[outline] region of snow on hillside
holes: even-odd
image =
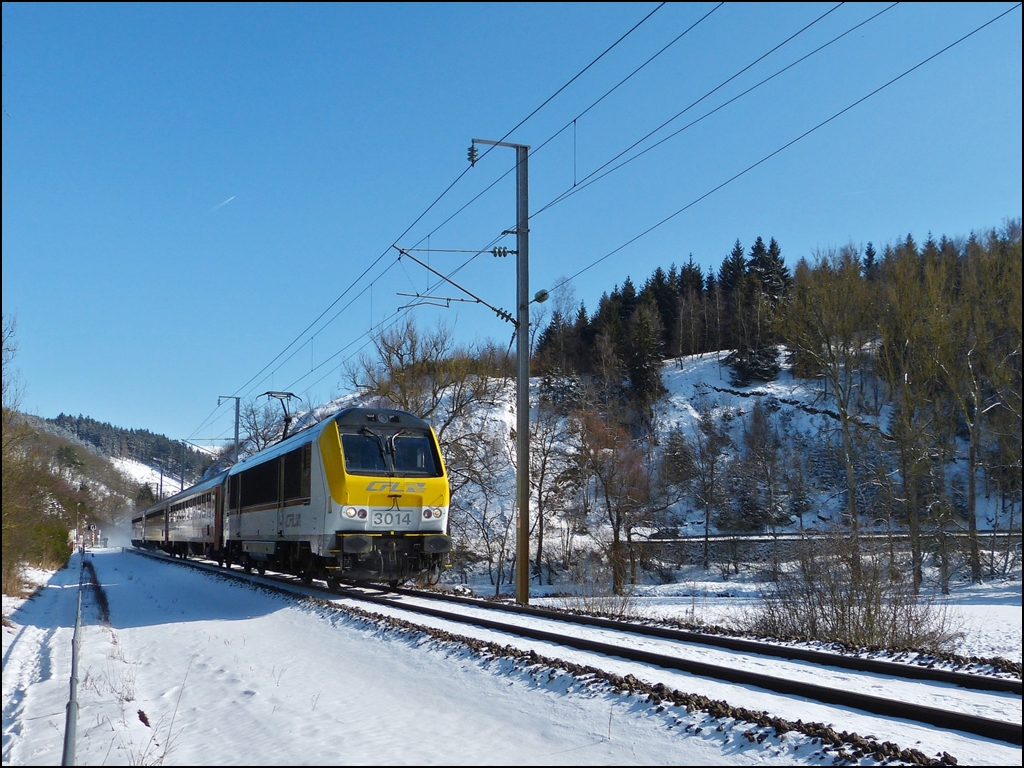
[[[724,363],[731,351],[726,350],[666,361],[662,371],[662,381],[668,393],[658,405],[658,427],[661,439],[673,425],[681,428],[690,437],[697,431],[700,412],[706,410],[722,423],[735,446],[741,443],[745,417],[749,415],[757,401],[767,407],[783,441],[790,442],[833,431],[837,423],[822,413],[829,405],[819,402],[820,390],[815,391],[807,380],[794,378],[784,356],[780,353],[781,370],[775,381],[754,383],[747,386],[735,386],[730,383],[731,369]],[[794,517],[790,526],[780,526],[779,532],[832,525],[834,515],[839,511],[834,500],[830,504],[828,497],[821,497],[813,506],[813,513],[806,514],[804,520]],[[693,524],[700,521],[694,519],[686,522]],[[726,452],[735,453],[735,447]]]
[[[750,411],[754,397],[777,401],[781,408],[789,408],[798,422],[797,428],[810,428],[814,422],[814,417],[799,410],[799,406],[812,404],[816,395],[809,390],[807,382],[793,378],[789,366],[783,362],[778,378],[771,382],[761,382],[744,387],[734,387],[729,381],[731,371],[724,361],[731,352],[723,351],[665,361],[661,379],[668,392],[663,408],[663,417],[666,422],[677,421],[691,429],[695,428],[699,407],[703,402],[719,414],[730,412],[737,418]]]
[[[181,484],[179,479],[162,473],[158,470],[135,460],[124,458],[117,457],[109,459],[117,470],[134,482],[140,484],[148,484],[155,492],[163,488],[164,493],[181,491]]]
[[[830,434],[838,444],[838,425],[831,396],[825,396],[821,383],[793,376],[785,354],[780,352],[781,370],[776,380],[737,387],[730,383],[731,370],[723,361],[731,353],[726,351],[665,361],[661,378],[669,394],[657,406],[660,438],[675,424],[691,436],[697,428],[699,410],[704,407],[724,423],[735,446],[741,443],[745,417],[749,415],[757,401],[767,406],[785,449],[799,443],[801,459],[808,474],[811,509],[800,518],[792,517],[791,525],[778,527],[779,533],[807,528],[829,528],[841,514],[842,482],[834,473],[826,483],[814,472],[828,474],[828,462],[833,461],[832,469],[838,469],[838,453],[833,458],[821,450],[821,438]],[[1000,510],[997,495],[980,492],[977,501],[978,531],[1007,528],[1007,512]],[[952,477],[966,487],[966,467],[954,461],[951,469]],[[1020,520],[1019,502],[1010,519]],[[860,414],[863,420],[868,421],[866,414]]]

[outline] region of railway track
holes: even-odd
[[[409,614],[419,617],[416,623],[451,632],[467,624],[484,631],[491,642],[516,646],[549,656],[604,669],[622,669],[622,663],[644,665],[644,674],[654,682],[663,682],[675,688],[694,687],[678,676],[690,676],[748,688],[753,699],[764,691],[841,708],[848,708],[883,718],[912,721],[1021,746],[1021,684],[1019,680],[922,667],[811,650],[625,622],[404,589],[345,588],[334,591],[303,585],[292,577],[271,575],[259,577],[195,561],[186,561],[200,568],[296,594],[311,595],[334,602],[349,601],[376,606],[382,615],[411,621]],[[887,689],[901,691],[897,698],[879,694]],[[503,614],[515,614],[515,621],[502,619]],[[770,662],[772,674],[763,671]]]
[[[763,656],[805,661],[821,665],[910,679],[925,680],[946,683],[969,689],[1022,694],[1022,679],[990,675],[965,673],[929,666],[924,666],[839,654],[802,647],[781,645],[738,638],[683,630],[538,608],[486,601],[467,597],[399,588],[390,591],[412,597],[432,597],[438,600],[527,616],[534,616],[635,634],[746,652]]]
[[[917,721],[951,730],[956,730],[1021,745],[1021,724],[956,709],[969,689],[985,692],[967,696],[969,708],[987,710],[994,691],[998,697],[1017,697],[1016,708],[1019,713],[1019,684],[1015,695],[1012,690],[1015,681],[949,672],[803,650],[791,656],[785,648],[747,641],[721,644],[717,640],[734,640],[613,621],[566,615],[556,612],[509,606],[500,607],[554,626],[549,628],[508,623],[491,617],[496,609],[488,604],[469,607],[474,601],[457,601],[470,612],[451,611],[432,607],[422,594],[397,600],[389,595],[365,595],[346,590],[338,593],[382,606],[389,605],[447,621],[458,622],[604,656],[616,657],[667,669],[855,709],[881,716]],[[933,688],[927,694],[943,702],[943,706],[931,706],[865,693],[863,688],[872,689],[901,680]],[[767,656],[786,659],[786,677],[755,671],[759,660]],[[709,647],[726,648],[713,663],[693,657],[694,644],[701,648],[697,655],[706,657]],[[557,624],[568,624],[599,627],[600,637],[591,632],[572,634]],[[834,669],[863,673],[857,676],[832,673]],[[991,706],[991,711],[1005,710],[1005,701]],[[642,643],[627,642],[626,637],[642,638]],[[949,694],[952,686],[962,689],[963,693]],[[810,680],[830,680],[829,685]]]

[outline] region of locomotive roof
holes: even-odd
[[[341,426],[378,426],[383,425],[390,426],[411,427],[423,429],[429,429],[429,424],[425,421],[408,412],[396,409],[378,408],[353,408],[342,409],[333,419]]]
[[[381,426],[429,429],[428,423],[412,414],[401,410],[384,408],[347,408],[259,452],[240,461],[228,470],[228,475],[233,475],[255,465],[284,454],[306,443],[313,442],[332,421],[343,427],[364,426]]]

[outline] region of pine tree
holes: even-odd
[[[778,243],[773,237],[767,247],[761,237],[757,237],[746,263],[746,271],[734,290],[729,303],[740,331],[734,338],[733,351],[726,361],[732,369],[732,384],[743,387],[753,381],[770,381],[776,378],[780,369],[776,347],[778,340],[774,326],[776,311],[788,292],[792,279],[783,261]]]
[[[636,311],[640,300],[635,287],[628,275],[621,289],[616,291],[618,295],[618,307],[619,319],[624,323],[628,322]]]
[[[720,289],[724,294],[729,294],[737,290],[742,279],[746,272],[746,261],[744,249],[739,239],[737,239],[731,252],[723,261],[717,276],[717,282]]]
[[[676,353],[680,358],[708,350],[708,346],[706,334],[704,280],[702,271],[695,263],[691,253],[688,262],[680,271],[677,280],[677,293],[680,305],[679,314],[679,328],[676,337]]]
[[[743,345],[745,321],[743,314],[743,304],[744,284],[746,273],[746,261],[742,244],[737,240],[731,252],[723,261],[718,273],[717,280],[720,306],[719,329],[721,336],[719,349],[737,349]]]
[[[656,306],[653,298],[648,298],[642,302],[629,322],[627,341],[623,356],[625,371],[629,379],[628,393],[633,405],[641,414],[644,422],[649,422],[653,405],[665,392],[661,377],[661,364],[663,357],[661,344],[662,330]]]
[[[877,279],[879,267],[877,263],[877,255],[872,243],[869,241],[865,250],[863,261],[863,275],[868,281],[873,282]]]
[[[677,348],[677,337],[678,333],[680,304],[676,288],[677,281],[675,265],[673,263],[668,274],[659,266],[646,283],[640,294],[641,303],[651,300],[656,308],[659,318],[661,335],[659,342],[662,350],[673,350]]]
[[[594,372],[591,363],[592,356],[590,352],[594,343],[595,330],[589,319],[585,304],[581,302],[576,314],[575,322],[572,327],[572,343],[568,354],[571,361],[573,370],[579,375],[586,375]]]

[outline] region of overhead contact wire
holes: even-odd
[[[528,121],[576,80],[624,40],[667,3],[663,2],[658,5],[562,86],[504,135],[503,140]],[[390,250],[392,246],[388,246],[349,286],[344,292],[340,295],[290,343],[258,372],[240,387],[238,391],[244,390],[265,372],[307,333],[371,270],[379,263]],[[396,238],[395,243],[399,241],[429,213],[467,173],[470,168],[465,168],[432,203]],[[196,431],[202,428],[211,417],[209,415]],[[316,333],[317,334],[333,321],[334,317]]]
[[[668,216],[622,244],[605,255],[556,285],[551,290],[555,290],[569,283],[621,250],[645,236],[708,197],[821,128],[857,106],[966,40],[1021,6],[1020,2],[1003,12],[888,81],[762,158]]]
[[[602,95],[574,118],[539,145],[530,151],[529,156],[532,157],[571,126],[575,126],[576,121],[585,115],[677,42],[721,7],[725,2],[721,2],[658,51]],[[513,165],[480,192],[459,208],[415,244],[419,245],[425,239],[436,233],[515,170],[517,166]],[[494,147],[489,147],[480,158],[485,157]],[[511,131],[503,136],[502,141],[510,135]]]
[[[529,221],[574,193],[581,190],[657,146],[681,131],[678,131],[595,179],[591,177],[672,122],[680,116],[770,55],[789,43],[846,3],[840,2],[741,69],[661,125],[586,176],[580,186],[575,185],[529,216]],[[531,157],[574,123],[671,46],[720,8],[725,3],[719,3],[631,73],[589,106],[575,118],[529,153]],[[841,35],[779,71],[773,77],[778,75],[893,7],[896,3],[851,28]],[[449,217],[429,234],[433,234],[513,171],[515,165]],[[450,273],[449,277],[460,271],[495,244],[501,239],[499,235]],[[770,77],[704,116],[708,116],[768,81]]]
[[[608,174],[604,174],[593,180],[593,176],[647,140],[722,88],[837,10],[843,3],[838,4],[750,63],[653,130],[648,133],[586,176],[571,188],[537,211],[535,216]],[[613,169],[609,173],[631,162],[664,142],[742,97],[806,59],[899,4],[894,3],[886,8],[809,53],[716,108],[695,121],[664,138]]]

